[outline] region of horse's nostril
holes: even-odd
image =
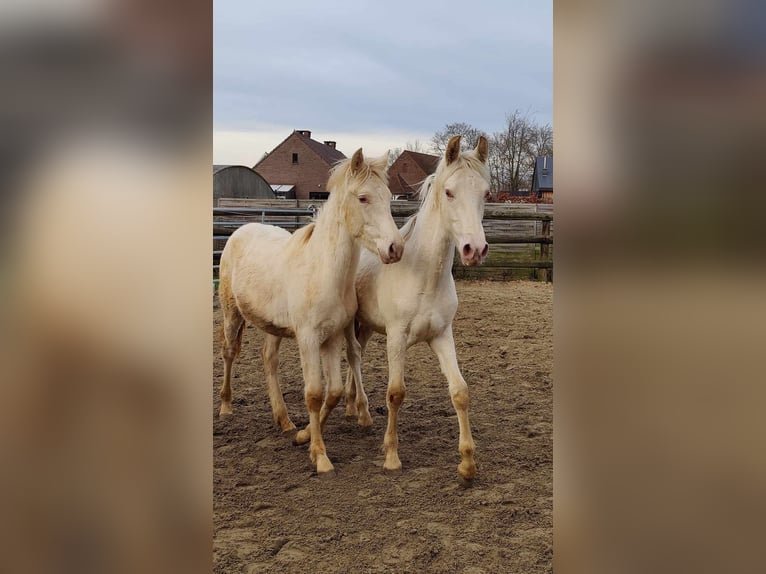
[[[485,245],[481,253],[481,257],[486,257],[489,247],[487,243],[485,243]]]
[[[395,256],[396,252],[395,247],[393,243],[389,244],[388,253],[390,256]]]
[[[464,244],[463,248],[462,249],[463,255],[467,257],[470,255],[471,251],[471,246],[468,244]]]

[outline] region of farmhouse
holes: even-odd
[[[553,202],[553,156],[540,156],[536,158],[532,179],[532,186],[531,190],[532,196],[545,202]]]
[[[389,169],[389,187],[395,199],[414,199],[423,180],[435,171],[440,158],[436,156],[407,150],[402,152]]]
[[[347,157],[336,148],[336,141],[319,142],[311,138],[311,130],[294,130],[291,134],[263,158],[253,167],[275,189],[280,190],[293,185],[294,197],[298,199],[325,199],[329,195],[326,188],[330,168],[337,162]]]
[[[213,165],[213,206],[216,207],[220,198],[272,199],[276,197],[272,188],[262,176],[249,167],[238,165]]]

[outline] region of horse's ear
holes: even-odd
[[[488,141],[483,135],[479,137],[476,148],[476,152],[478,157],[482,163],[486,163],[488,155]]]
[[[454,135],[449,141],[446,149],[445,156],[447,165],[451,164],[458,159],[460,153],[460,149],[461,135]]]
[[[360,170],[363,164],[364,160],[362,148],[359,148],[353,155],[351,161],[351,172],[356,175]]]
[[[371,162],[374,166],[384,171],[388,170],[388,165],[390,154],[390,150],[386,150],[380,157],[373,160]]]

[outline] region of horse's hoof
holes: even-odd
[[[290,422],[286,425],[280,425],[281,431],[284,433],[291,433],[296,430],[296,426],[291,422]]]
[[[296,440],[297,431],[294,427],[293,429],[285,431],[282,431],[282,436],[287,438],[293,445],[296,445],[295,439]]]
[[[373,421],[369,413],[364,414],[366,415],[362,415],[358,417],[357,422],[360,427],[365,428],[369,428],[373,423]]]
[[[401,474],[402,470],[402,466],[400,461],[397,456],[393,461],[386,460],[383,465],[384,473],[392,475],[396,475]]]
[[[228,405],[222,404],[220,408],[219,415],[221,417],[227,417],[233,415],[233,411],[231,406],[230,404]]]
[[[476,475],[476,469],[475,464],[471,464],[466,467],[463,467],[463,463],[460,463],[457,468],[460,482],[462,486],[467,487],[471,486],[473,482]]]
[[[334,468],[330,468],[332,469],[322,472],[318,472],[317,474],[319,478],[323,480],[330,479],[334,478],[336,476],[336,472]]]
[[[297,446],[303,445],[309,442],[311,438],[310,430],[304,429],[297,432],[293,438],[293,444]]]
[[[466,488],[470,488],[472,487],[474,483],[474,479],[473,477],[469,478],[466,478],[462,476],[458,476],[458,481],[461,487]]]
[[[315,457],[315,461],[317,473],[321,478],[330,477],[334,476],[334,468],[332,464],[327,456],[323,454],[320,454]]]

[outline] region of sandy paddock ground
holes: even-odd
[[[234,417],[214,420],[214,571],[218,573],[259,572],[300,573],[363,572],[528,573],[552,571],[552,284],[525,282],[462,282],[458,283],[460,306],[454,327],[459,363],[470,390],[470,418],[477,449],[478,476],[471,488],[462,488],[456,472],[458,424],[437,359],[425,344],[409,349],[407,365],[407,395],[399,416],[399,454],[404,468],[400,475],[384,474],[382,444],[386,421],[385,395],[387,376],[384,338],[377,334],[368,345],[362,365],[374,423],[369,431],[358,427],[355,420],[346,420],[343,400],[328,421],[324,436],[337,476],[321,480],[313,473],[306,446],[296,447],[274,427],[260,362],[261,333],[250,326],[245,330],[241,355],[235,364],[233,381]],[[282,388],[291,418],[299,428],[307,423],[297,345],[284,339],[281,351]],[[219,310],[215,304],[214,405],[217,414],[223,369],[218,346]]]

